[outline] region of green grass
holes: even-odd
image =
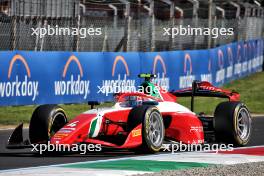
[[[242,102],[246,104],[252,113],[264,114],[264,71],[244,78],[240,80],[233,81],[233,82],[222,87],[224,88],[237,91],[240,93]],[[28,123],[30,119],[32,113],[36,106],[18,106],[14,107],[0,107],[0,125],[13,125],[17,124],[21,122]],[[218,103],[225,99],[211,98],[206,98],[196,97],[195,100],[195,112],[204,112],[207,114],[213,114],[214,109]],[[70,105],[60,105],[65,109],[67,114],[70,119],[74,117],[80,113],[88,110],[89,106],[86,104],[74,104]],[[190,98],[178,98],[178,102],[190,108]],[[99,106],[111,106],[113,103],[105,103]]]
[[[8,106],[10,107],[0,107],[0,125],[15,125],[22,122],[27,124],[30,120],[30,118],[34,110],[37,106],[18,106],[12,107]],[[67,105],[60,105],[64,110],[65,108],[68,118],[71,119],[73,118],[82,112],[84,112],[91,108],[86,104],[69,104]],[[105,103],[96,107],[102,107],[111,106],[114,104],[112,103]]]

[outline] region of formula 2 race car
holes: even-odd
[[[239,101],[240,95],[236,92],[221,89],[213,86],[207,82],[194,81],[191,88],[183,89],[178,91],[168,92],[153,84],[150,80],[156,75],[150,74],[140,74],[139,77],[146,79],[141,86],[143,87],[143,92],[138,92],[120,93],[115,95],[116,102],[114,106],[110,108],[92,109],[82,113],[72,120],[68,122],[65,111],[60,107],[56,105],[42,105],[36,108],[30,121],[29,130],[29,140],[23,141],[22,130],[24,124],[20,124],[11,135],[8,142],[7,148],[22,148],[34,144],[45,143],[49,142],[52,144],[78,144],[82,143],[93,144],[99,144],[106,147],[121,149],[139,149],[143,151],[152,153],[160,150],[164,141],[171,141],[180,142],[188,144],[201,144],[210,141],[233,144],[237,146],[245,146],[249,141],[251,133],[251,116],[246,106]],[[197,115],[193,112],[194,98],[197,96],[226,98],[230,101],[221,102],[216,108],[213,117],[202,114]],[[191,110],[177,103],[176,104],[176,97],[191,96]],[[90,105],[95,105],[97,102],[89,102]]]

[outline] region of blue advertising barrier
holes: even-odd
[[[130,52],[126,53],[122,52],[43,52],[21,51],[6,51],[0,52],[0,106],[19,105],[46,104],[81,103],[91,101],[111,101],[113,93],[129,91],[136,91],[142,80],[136,77],[140,73],[155,73],[158,77],[153,81],[157,84],[168,90],[175,90],[183,88],[190,87],[193,80],[197,80],[208,81],[217,86],[262,70],[263,56],[264,40],[252,40],[250,41],[233,43],[208,50],[192,50],[180,51],[158,52]]]

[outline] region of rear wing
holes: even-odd
[[[229,100],[230,101],[238,101],[240,100],[240,96],[238,92],[227,90],[222,89],[214,86],[210,83],[205,81],[195,81],[192,83],[192,87],[171,92],[171,93],[177,97],[191,97],[191,109],[193,112],[193,105],[194,97],[196,96],[205,97],[209,97],[228,98]]]

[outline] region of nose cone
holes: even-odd
[[[98,114],[81,114],[72,120],[57,132],[56,132],[54,136],[51,137],[50,142],[50,143],[55,144],[70,144],[82,142],[86,139],[88,135],[91,122],[97,115]]]
[[[63,128],[59,130],[55,135],[51,137],[50,142],[52,144],[65,144],[69,143],[69,139],[67,139],[71,136],[72,136],[73,131],[66,129]]]

